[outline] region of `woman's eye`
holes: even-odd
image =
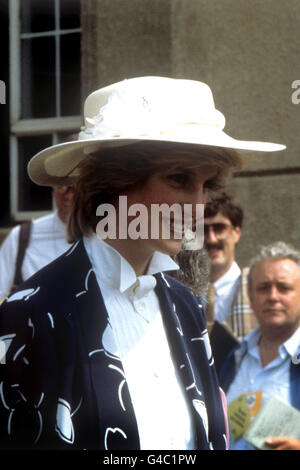
[[[212,180],[207,180],[204,185],[204,188],[208,190],[215,191],[216,191],[222,188],[222,187],[218,182],[216,179],[210,179]]]
[[[177,174],[172,174],[168,176],[168,180],[169,179],[177,183],[185,185],[188,184],[189,180],[189,175],[182,173],[175,173]]]
[[[204,183],[204,187],[207,189],[211,189],[213,188],[215,183],[214,182],[213,180],[208,180]]]

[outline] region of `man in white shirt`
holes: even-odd
[[[220,376],[221,384],[227,392],[227,398],[228,404],[241,397],[241,395],[255,397],[255,401],[259,403],[253,416],[255,416],[261,407],[269,397],[275,396],[296,408],[300,409],[300,368],[299,364],[300,340],[300,252],[282,242],[278,242],[262,248],[258,256],[252,261],[249,273],[248,289],[252,308],[259,326],[254,329],[244,340],[239,348],[229,355],[225,361]],[[300,449],[300,442],[289,437],[282,437],[266,436],[266,443],[277,450]],[[251,445],[244,440],[242,436],[236,435],[236,440],[231,442],[231,448],[236,450],[251,449]]]
[[[240,239],[243,219],[243,212],[241,208],[234,200],[231,196],[223,192],[216,195],[206,204],[204,215],[204,244],[210,259],[210,274],[209,279],[211,284],[209,304],[207,307],[207,321],[212,323],[216,320],[221,323],[226,323],[237,337],[241,339],[251,331],[255,325],[255,321],[250,309],[245,287],[248,269],[241,270],[235,260],[235,248]]]
[[[30,236],[21,267],[21,276],[23,281],[29,278],[37,271],[52,261],[68,249],[70,245],[67,241],[65,224],[67,219],[73,195],[73,191],[71,187],[65,186],[58,187],[53,187],[53,193],[56,206],[56,210],[49,215],[33,220],[31,228]],[[2,244],[0,250],[0,299],[7,297],[10,292],[14,282],[19,243],[20,225],[13,228]]]

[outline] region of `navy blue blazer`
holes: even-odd
[[[0,449],[81,449],[134,450],[140,448],[137,424],[120,358],[110,354],[102,345],[102,336],[108,325],[108,316],[103,299],[83,244],[80,240],[67,252],[37,273],[19,287],[2,305],[0,311],[0,349],[6,348],[6,355],[2,358],[0,368]],[[225,449],[226,443],[224,414],[203,313],[193,293],[173,278],[160,273],[155,276],[157,281],[156,292],[158,296],[172,356],[183,384],[195,428],[197,449]]]

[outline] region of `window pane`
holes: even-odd
[[[50,31],[55,29],[54,2],[54,0],[21,0],[21,33],[35,32]]]
[[[60,0],[60,29],[71,29],[80,27],[80,0]]]
[[[73,33],[75,34],[62,35],[60,39],[61,49],[61,115],[64,116],[81,114],[80,105],[80,33]]]
[[[39,151],[51,145],[52,141],[52,136],[50,135],[38,136],[22,137],[18,139],[18,160],[19,164],[18,183],[19,192],[18,195],[18,209],[21,211],[44,211],[52,209],[52,193],[51,188],[39,186],[31,181],[27,173],[27,164],[31,157]]]
[[[53,117],[56,115],[55,86],[55,39],[52,37],[42,37],[44,38],[22,39],[22,53],[21,57],[22,71],[21,87],[22,95],[22,109],[21,114],[22,118],[32,118]]]

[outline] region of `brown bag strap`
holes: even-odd
[[[32,222],[30,221],[25,221],[25,222],[21,224],[20,228],[19,237],[18,252],[16,262],[15,274],[14,278],[13,287],[11,288],[14,288],[23,282],[23,280],[21,270],[26,250],[27,247],[29,242],[31,231]]]

